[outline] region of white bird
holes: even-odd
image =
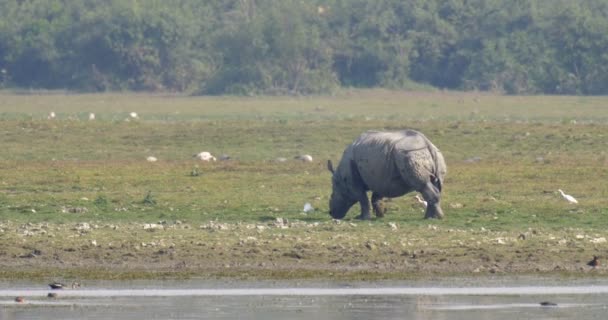
[[[88,119],[91,120],[95,120],[95,114],[93,113],[89,113],[89,115]]]
[[[566,194],[560,189],[557,190],[561,193],[561,194],[563,198],[567,200],[569,203],[573,204],[577,204],[578,202],[573,196]]]
[[[194,155],[193,157],[194,157],[201,160],[202,161],[207,161],[207,162],[211,161],[215,161],[218,160],[214,156],[209,153],[211,152],[203,151],[199,153]]]
[[[422,199],[419,195],[415,195],[415,197],[419,203],[421,203],[426,209],[427,205],[427,202]]]
[[[307,202],[308,203],[305,203],[303,210],[304,213],[308,213],[314,211],[314,209],[311,204]]]
[[[129,114],[132,119],[138,119],[138,114],[136,112],[132,112]]]
[[[48,116],[47,118],[50,120],[50,119],[54,119],[56,116],[55,112],[51,111]]]

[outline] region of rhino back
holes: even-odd
[[[410,130],[395,132],[367,132],[361,135],[352,145],[352,157],[356,164],[360,175],[368,188],[381,194],[388,197],[394,197],[402,195],[410,191],[414,190],[416,183],[403,179],[399,171],[403,167],[404,155],[413,152],[426,152],[427,145],[424,137],[415,131]]]

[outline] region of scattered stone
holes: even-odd
[[[463,204],[456,202],[455,203],[451,203],[449,204],[450,208],[455,209],[463,208],[464,206]]]
[[[217,158],[213,156],[210,152],[204,151],[203,151],[199,153],[192,156],[202,161],[208,162],[213,161],[213,162],[217,160]]]
[[[389,222],[388,225],[391,229],[392,230],[396,230],[398,229],[397,224],[393,222]]]
[[[150,223],[148,224],[144,224],[143,227],[144,230],[152,231],[159,230],[164,230],[164,226],[161,224]]]
[[[368,242],[365,243],[365,247],[370,250],[374,250],[376,247],[374,243],[368,241]]]
[[[476,163],[482,160],[481,159],[481,158],[477,156],[473,157],[472,157],[464,160],[465,163]]]
[[[152,156],[149,156],[145,159],[149,162],[156,162],[158,159],[156,157]]]
[[[231,157],[230,156],[226,154],[222,154],[219,158],[220,161],[224,161],[231,160]]]
[[[285,229],[289,228],[289,222],[287,218],[282,218],[278,217],[275,219],[274,226],[281,229]]]
[[[202,225],[199,227],[200,229],[211,230],[229,230],[230,228],[228,224],[224,224],[215,222],[214,221],[210,221],[210,222],[204,225]]]
[[[75,214],[87,213],[88,211],[89,210],[85,207],[62,207],[62,213],[77,213]]]
[[[497,244],[501,244],[502,245],[506,244],[505,240],[502,238],[496,238],[495,240]]]
[[[279,157],[275,159],[276,162],[280,162],[280,163],[288,161],[286,160],[288,159],[283,157]]]
[[[303,255],[293,250],[292,251],[284,253],[283,256],[299,259],[302,259],[303,257]]]
[[[58,294],[53,292],[51,292],[47,294],[47,297],[50,298],[56,299],[58,296]]]
[[[295,157],[294,158],[294,159],[299,160],[303,162],[313,162],[313,159],[311,155],[305,154],[303,155],[299,155]]]
[[[72,229],[81,232],[87,232],[91,230],[91,227],[89,223],[84,222],[76,224],[74,228]]]
[[[598,238],[594,238],[589,241],[592,243],[597,244],[606,243],[607,241],[608,240],[604,237],[600,237]]]

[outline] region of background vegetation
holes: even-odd
[[[605,53],[608,43],[608,1],[523,0],[311,0],[206,0],[145,1],[127,0],[96,1],[84,0],[10,0],[0,2],[0,87],[63,89],[90,91],[124,90],[171,91],[205,94],[300,94],[333,92],[337,87],[417,87],[416,83],[442,88],[472,90],[489,90],[514,94],[533,93],[564,94],[608,94],[608,57]]]

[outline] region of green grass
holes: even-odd
[[[608,236],[608,161],[607,154],[608,97],[504,96],[453,92],[417,93],[381,91],[345,91],[333,97],[259,97],[255,98],[162,96],[131,94],[69,95],[61,94],[33,95],[0,94],[0,241],[8,245],[0,251],[8,277],[14,271],[38,276],[40,269],[22,271],[24,264],[18,257],[40,247],[67,261],[93,261],[82,269],[68,271],[88,277],[103,277],[114,272],[111,266],[88,274],[87,268],[105,263],[123,267],[121,277],[153,277],[174,268],[153,253],[159,249],[137,249],[137,260],[145,266],[146,276],[122,262],[144,241],[173,240],[188,265],[211,259],[215,267],[210,272],[217,275],[238,274],[243,261],[261,265],[269,259],[296,267],[260,269],[253,274],[318,274],[335,275],[332,268],[348,268],[359,277],[371,277],[365,266],[387,263],[393,266],[375,276],[403,277],[400,259],[419,251],[437,250],[462,267],[441,272],[470,272],[469,265],[485,265],[485,270],[493,269],[486,256],[506,270],[511,260],[522,266],[510,270],[550,270],[561,261],[574,260],[565,269],[575,271],[579,263],[600,248],[589,239]],[[363,223],[352,220],[360,209],[355,205],[342,226],[333,226],[326,209],[331,188],[326,159],[338,160],[345,146],[364,130],[414,128],[426,134],[443,152],[449,168],[442,201],[446,218],[440,221],[426,221],[412,194],[387,202],[388,216]],[[254,226],[271,224],[277,217],[321,226],[257,233]],[[181,222],[194,228],[158,234],[141,231],[141,223]],[[205,163],[192,159],[192,155],[203,150],[231,156],[233,160]],[[54,235],[22,236],[22,224],[47,225]],[[209,222],[226,223],[240,232],[200,232],[198,226]],[[83,221],[103,226],[87,235],[73,234],[73,226]],[[243,242],[250,235],[266,243],[255,256]],[[523,232],[533,239],[497,247],[495,238],[504,237],[515,239]],[[558,187],[575,196],[581,204],[571,206],[557,194]],[[292,157],[305,153],[313,155],[314,163],[300,163]],[[540,255],[541,268],[522,260],[530,254]],[[106,243],[123,243],[119,250],[107,245],[91,248],[90,240]],[[138,111],[141,121],[124,121],[129,111]],[[306,257],[301,264],[292,264],[294,250]],[[306,216],[301,211],[307,201],[317,209]],[[387,234],[387,222],[397,223],[398,231]],[[367,265],[357,268],[357,256],[365,257]],[[45,119],[50,110],[57,112],[58,120]],[[89,111],[97,113],[97,121],[85,120]],[[375,238],[378,251],[365,248]],[[184,270],[182,276],[198,273],[196,268]],[[434,264],[439,256],[428,255],[426,262]],[[152,163],[145,160],[151,154],[160,160]],[[427,231],[434,226],[439,228],[437,234]],[[238,267],[224,271],[224,264]],[[301,249],[302,238],[310,247]],[[273,161],[279,157],[288,158],[286,162]],[[478,163],[465,161],[478,156]],[[337,254],[345,260],[333,262]],[[210,244],[199,249],[199,242]],[[115,231],[110,225],[122,226]]]
[[[338,160],[344,147],[360,133],[369,129],[415,128],[425,133],[444,152],[449,170],[443,201],[447,217],[441,224],[456,227],[488,227],[506,229],[536,224],[554,228],[572,225],[600,229],[608,227],[606,172],[606,124],[599,114],[607,98],[551,97],[516,97],[447,93],[404,93],[374,91],[346,93],[338,97],[289,98],[176,97],[135,95],[58,95],[26,96],[3,94],[0,107],[1,114],[31,114],[31,120],[8,118],[1,120],[4,138],[0,142],[0,211],[4,219],[23,221],[73,222],[88,219],[107,221],[152,221],[160,219],[259,221],[277,216],[320,221],[327,220],[327,200],[330,193],[330,178],[325,166],[326,159]],[[422,225],[420,209],[407,196],[390,202],[388,219]],[[213,163],[199,163],[191,155],[202,150],[228,154],[235,160]],[[581,205],[570,206],[556,194],[558,187],[579,198]],[[67,119],[90,111],[97,112],[99,121]],[[314,164],[303,164],[290,158],[303,153],[314,155]],[[320,210],[310,216],[300,215],[304,202],[310,202]],[[135,109],[143,119],[135,122],[117,121]],[[87,213],[61,213],[64,207],[86,207]],[[459,119],[471,109],[470,104],[478,104],[476,114],[469,119]],[[50,109],[58,112],[58,120],[41,119]],[[143,204],[148,191],[155,198],[156,204]],[[149,154],[158,157],[160,162],[149,163],[144,160]],[[271,161],[278,157],[288,157],[286,164]],[[464,160],[479,156],[482,160],[471,164]],[[94,202],[100,197],[107,201],[102,206]],[[191,172],[197,165],[200,175],[192,176]],[[514,120],[527,117],[533,121]]]

